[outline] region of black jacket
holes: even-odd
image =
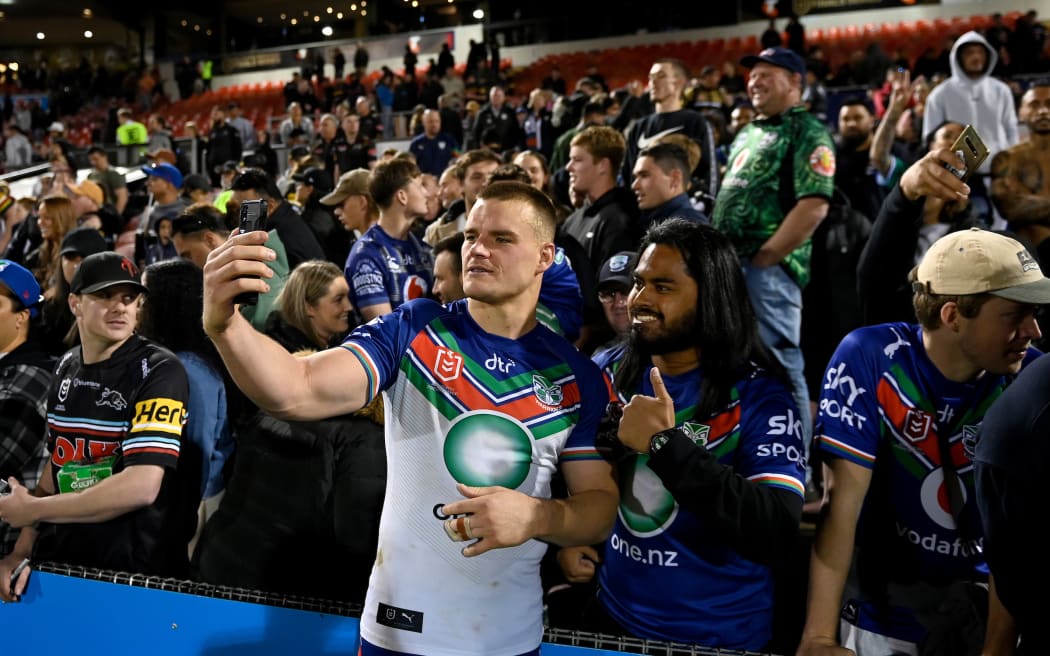
[[[636,249],[640,235],[638,233],[638,208],[633,193],[625,187],[615,187],[590,204],[573,212],[562,225],[563,232],[577,240],[584,249],[590,262],[595,280],[602,265],[608,258],[618,252]]]
[[[344,416],[311,422],[285,422],[260,412],[238,434],[237,456],[222,505],[204,527],[192,564],[198,579],[214,584],[251,588],[273,592],[362,603],[378,543],[378,531],[386,478],[385,446],[382,426],[362,417]]]
[[[317,239],[302,217],[298,214],[290,203],[282,201],[278,208],[267,218],[267,228],[276,230],[285,247],[288,258],[289,267],[293,269],[303,261],[314,259],[325,260],[325,253]]]

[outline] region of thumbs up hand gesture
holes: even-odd
[[[657,433],[675,427],[675,416],[674,403],[663,381],[659,370],[654,365],[649,374],[655,396],[634,395],[623,409],[623,415],[619,423],[618,438],[627,447],[637,452],[648,453],[651,437]]]

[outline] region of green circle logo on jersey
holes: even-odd
[[[678,506],[657,475],[647,467],[648,455],[640,455],[633,459],[633,464],[624,466],[621,481],[621,497],[619,509],[620,518],[631,533],[639,537],[649,537],[659,533],[674,520],[678,511]]]
[[[472,486],[501,486],[514,490],[526,480],[532,465],[532,440],[528,429],[514,418],[488,411],[476,411],[459,416],[451,425],[446,436],[443,453],[446,467],[457,482]]]

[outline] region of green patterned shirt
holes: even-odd
[[[770,119],[758,119],[741,130],[733,142],[729,157],[729,165],[716,200],[713,216],[713,224],[729,237],[741,257],[752,257],[778,228],[784,218],[801,198],[816,196],[831,199],[834,189],[835,157],[834,143],[828,129],[802,106],[796,106]],[[807,241],[786,256],[783,263],[791,277],[803,288],[808,282],[811,244]]]

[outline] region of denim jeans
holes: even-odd
[[[751,302],[758,321],[760,337],[788,372],[793,389],[793,394],[803,428],[803,439],[808,460],[812,431],[812,422],[807,385],[804,376],[804,361],[800,346],[800,334],[802,303],[802,290],[782,266],[754,267],[747,258],[742,258],[741,262]]]

